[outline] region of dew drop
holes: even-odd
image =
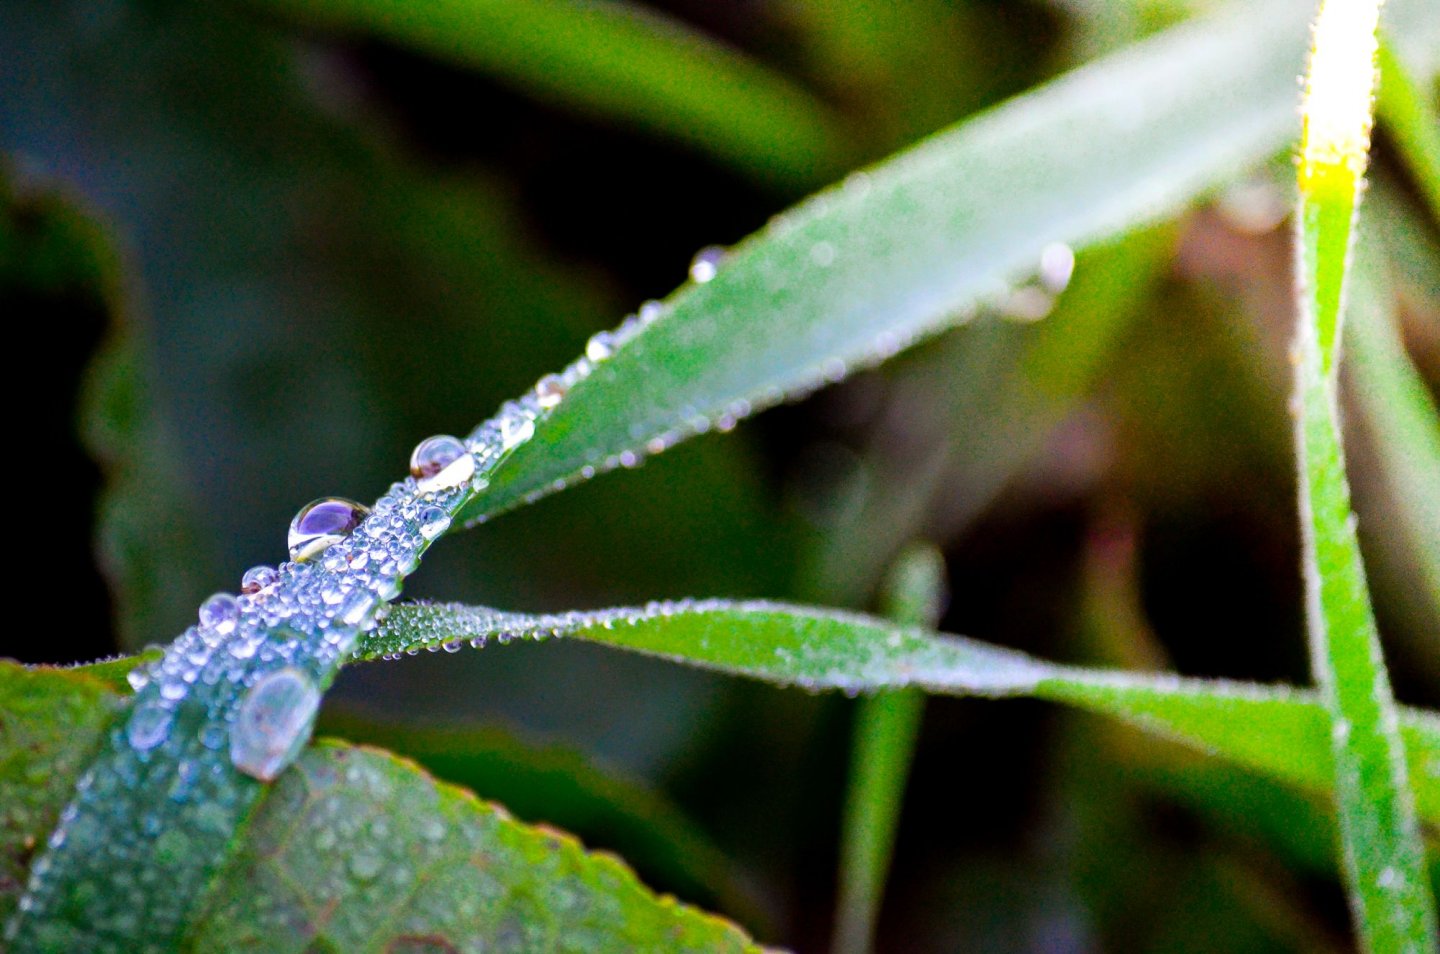
[[[833,243],[822,241],[812,246],[810,256],[813,263],[819,267],[826,268],[833,264],[838,253]]]
[[[230,751],[232,763],[242,772],[263,781],[272,781],[293,760],[307,739],[320,702],[320,693],[308,676],[292,666],[264,675],[249,689],[241,702],[230,732]]]
[[[363,504],[343,498],[331,497],[317,499],[300,510],[290,525],[288,543],[290,557],[298,563],[309,561],[348,536],[370,511]]]
[[[1063,243],[1052,243],[1043,249],[1040,257],[1039,280],[1044,289],[1057,295],[1066,289],[1071,279],[1075,265],[1075,256],[1071,247]]]
[[[356,851],[351,857],[349,865],[351,874],[360,881],[370,881],[379,875],[384,866],[384,860],[382,856],[372,851],[363,848]]]
[[[500,425],[502,446],[505,450],[509,450],[529,440],[535,432],[535,425],[533,419],[518,412],[503,418]]]
[[[150,677],[146,668],[142,666],[130,670],[126,675],[126,679],[133,691],[138,692],[146,687],[150,681]]]
[[[247,570],[242,577],[241,586],[242,593],[249,595],[255,594],[274,586],[279,580],[278,571],[270,566],[260,565]]]
[[[198,615],[200,624],[222,635],[226,635],[234,631],[239,619],[239,608],[236,598],[228,593],[216,593],[210,597],[201,605]]]
[[[558,375],[550,374],[541,378],[535,386],[536,399],[540,407],[547,409],[553,408],[559,404],[567,392],[567,387],[565,383]]]
[[[588,341],[585,348],[585,356],[593,363],[599,363],[612,356],[616,347],[614,335],[608,331],[601,331],[592,336]]]
[[[171,714],[165,707],[152,703],[147,703],[136,708],[130,717],[126,726],[126,736],[131,746],[138,751],[147,751],[159,745],[167,739],[171,723]]]
[[[427,540],[433,540],[448,529],[452,520],[443,508],[435,506],[428,506],[420,512],[418,518],[420,534]]]
[[[1054,304],[1054,300],[1050,293],[1039,287],[1027,285],[1013,290],[1007,295],[1000,308],[1007,318],[1021,322],[1032,322],[1041,320],[1049,314]]]
[[[409,465],[411,474],[415,477],[421,479],[435,476],[461,457],[467,455],[466,447],[460,440],[450,435],[436,435],[421,441],[412,452]]]
[[[720,246],[713,245],[702,248],[695,256],[690,266],[689,273],[691,279],[697,283],[704,283],[713,279],[718,272],[719,266],[726,254],[726,250]]]

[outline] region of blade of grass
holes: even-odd
[[[777,73],[659,13],[630,3],[574,0],[322,0],[252,0],[262,6],[309,25],[347,33],[372,35],[487,74],[530,94],[593,118],[614,120],[685,142],[756,178],[791,188],[813,186],[843,171],[846,149],[838,118],[816,98]]]
[[[1378,117],[1397,146],[1436,222],[1440,224],[1440,118],[1432,102],[1428,100],[1391,43],[1382,36],[1378,51],[1380,82],[1376,105]]]
[[[801,205],[734,249],[710,281],[681,288],[634,336],[572,387],[488,487],[465,505],[458,519],[470,524],[684,438],[830,381],[964,320],[971,309],[1033,274],[1047,245],[1065,243],[1077,249],[1167,216],[1196,195],[1283,148],[1293,133],[1293,82],[1304,56],[1301,11],[1287,4],[1255,4],[1221,17],[1185,25],[1091,64],[947,131]],[[1415,3],[1396,1],[1391,11],[1401,25],[1417,19]]]
[[[850,779],[844,814],[839,895],[833,951],[837,954],[863,954],[871,948],[900,813],[904,789],[923,713],[924,696],[917,688],[878,693],[859,702],[856,708]],[[944,559],[932,546],[917,546],[900,555],[887,581],[884,603],[886,616],[901,625],[933,628],[938,621],[944,589]]]
[[[1363,946],[1371,952],[1440,950],[1397,715],[1368,594],[1345,472],[1338,417],[1336,372],[1353,233],[1368,153],[1379,3],[1323,0],[1317,20],[1303,108],[1304,125],[1299,170],[1300,209],[1298,239],[1300,307],[1296,349],[1296,431],[1308,628],[1312,659],[1323,702],[1331,717],[1331,748],[1345,872],[1352,911]]]
[[[1434,490],[1440,483],[1440,415],[1422,377],[1410,359],[1400,335],[1393,294],[1378,255],[1359,248],[1353,278],[1353,291],[1345,331],[1355,404],[1368,426],[1380,460],[1388,502],[1400,512],[1399,529],[1419,581],[1416,595],[1429,612],[1431,620],[1440,621],[1440,497]]]
[[[970,639],[936,634],[860,614],[762,601],[733,602],[712,600],[536,616],[453,604],[401,604],[359,644],[359,659],[377,659],[469,640],[476,646],[519,638],[567,637],[784,686],[862,693],[916,687],[942,695],[1043,698],[1110,715],[1311,790],[1326,791],[1333,785],[1326,712],[1314,693],[1287,686],[1269,686],[1065,666]],[[1440,822],[1440,713],[1402,709],[1401,721],[1420,811],[1431,821]]]

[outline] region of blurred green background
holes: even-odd
[[[23,478],[58,490],[12,516],[11,539],[33,554],[45,625],[10,625],[0,653],[39,663],[83,660],[174,638],[208,592],[235,588],[245,567],[284,558],[284,528],[299,505],[325,493],[373,500],[428,433],[463,433],[638,305],[679,285],[697,248],[736,241],[815,188],[1069,67],[1196,13],[1204,0],[827,0],[607,4],[260,0],[214,3],[7,0],[0,8],[0,309],[10,330]],[[1181,219],[1082,255],[1075,286],[1048,321],[1094,322],[1093,355],[1030,347],[1039,329],[991,314],[852,381],[445,541],[409,594],[539,611],[693,596],[761,596],[869,608],[885,565],[907,541],[934,540],[950,564],[945,629],[1062,660],[1306,683],[1285,350],[1291,329],[1286,157],[1282,155]],[[1116,726],[1030,702],[929,702],[880,925],[880,951],[1344,950],[1348,942],[1327,806]],[[326,702],[331,729],[410,752],[443,775],[627,857],[651,885],[734,916],[764,940],[812,952],[828,945],[852,706],[556,641],[349,669]],[[1420,593],[1361,419],[1351,437],[1359,508],[1395,683],[1402,702],[1440,705],[1440,594]],[[1405,339],[1433,393],[1440,389],[1440,242],[1381,138],[1373,194],[1396,269]],[[439,22],[454,9],[474,15],[468,32]]]

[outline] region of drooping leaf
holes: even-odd
[[[538,616],[450,604],[401,604],[361,643],[360,658],[374,658],[457,641],[504,642],[514,638],[564,636],[780,685],[856,693],[919,687],[935,693],[989,697],[1030,696],[1054,700],[1116,717],[1191,744],[1277,778],[1315,790],[1332,789],[1326,713],[1312,692],[1294,688],[1060,665],[963,637],[941,636],[858,614],[758,601],[704,601]],[[1440,714],[1421,710],[1401,710],[1406,753],[1419,811],[1428,819],[1440,822]]]

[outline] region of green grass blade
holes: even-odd
[[[1321,5],[1306,92],[1300,166],[1299,275],[1300,316],[1296,349],[1296,433],[1308,624],[1312,662],[1331,723],[1331,746],[1346,879],[1358,932],[1366,949],[1374,952],[1440,950],[1396,709],[1382,656],[1356,533],[1340,438],[1336,371],[1354,226],[1367,158],[1378,4],[1326,1]]]
[[[1440,411],[1406,350],[1400,335],[1393,294],[1379,261],[1362,247],[1358,252],[1345,334],[1355,404],[1366,424],[1378,456],[1388,503],[1399,512],[1398,526],[1404,549],[1418,577],[1415,598],[1428,609],[1430,620],[1440,621],[1440,495],[1433,489],[1440,485]]]
[[[461,519],[473,522],[585,477],[842,375],[966,318],[968,310],[1034,274],[1044,248],[1059,241],[1079,248],[1162,217],[1198,194],[1281,149],[1293,134],[1293,82],[1303,59],[1304,25],[1297,7],[1257,3],[1226,17],[1186,25],[1095,63],[947,131],[790,211],[733,250],[711,281],[681,288],[638,333],[574,386],[486,491],[466,506]],[[1399,25],[1419,17],[1417,0],[1398,0],[1390,11]]]
[[[450,604],[400,604],[360,646],[361,658],[382,658],[469,640],[476,646],[519,638],[567,637],[785,686],[864,692],[916,687],[942,695],[1044,698],[1099,712],[1188,743],[1274,777],[1320,792],[1333,789],[1327,713],[1313,692],[1286,686],[1269,686],[1063,666],[970,639],[939,635],[860,614],[759,601],[715,601],[654,603],[643,607],[537,615]],[[1403,709],[1400,716],[1417,804],[1426,819],[1440,823],[1440,714]]]
[[[254,0],[267,8],[323,29],[377,36],[457,65],[481,71],[534,96],[596,118],[616,121],[687,143],[759,179],[793,188],[811,186],[841,172],[846,147],[838,120],[820,101],[782,76],[677,22],[637,5],[609,0],[428,0],[422,4],[398,0]],[[483,115],[461,121],[484,123]]]
[[[836,931],[832,947],[835,954],[862,954],[870,950],[900,814],[903,793],[923,713],[924,695],[917,689],[880,693],[860,700],[856,708],[850,779],[844,815]],[[903,553],[891,572],[884,601],[887,617],[900,625],[934,627],[938,621],[945,583],[943,556],[932,547],[924,546]]]
[[[1440,223],[1440,116],[1432,101],[1428,100],[1391,43],[1382,37],[1378,52],[1380,79],[1376,108],[1380,121],[1395,143],[1436,221]]]

